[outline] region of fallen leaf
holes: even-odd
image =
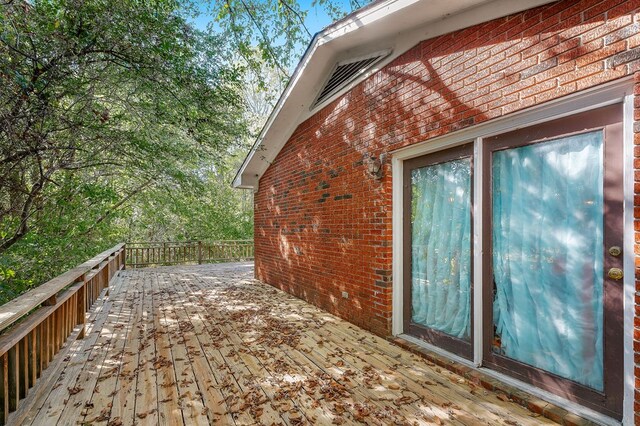
[[[72,388],[67,388],[70,395],[74,395],[79,393],[84,389],[80,387],[74,387]]]

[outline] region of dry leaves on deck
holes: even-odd
[[[407,426],[433,424],[540,424],[540,418],[532,418],[511,402],[487,393],[465,380],[301,301],[252,279],[250,271],[239,273],[229,268],[204,266],[190,268],[125,271],[128,286],[112,290],[113,297],[122,297],[125,303],[115,303],[102,331],[96,337],[95,345],[84,354],[85,360],[95,370],[82,374],[65,389],[83,409],[79,422],[112,426],[165,423],[171,424],[300,425],[390,425]]]

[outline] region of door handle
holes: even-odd
[[[622,269],[618,268],[610,268],[608,272],[608,277],[615,280],[619,280],[623,278],[623,273]]]

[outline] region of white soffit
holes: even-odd
[[[257,189],[260,178],[298,126],[318,110],[421,41],[548,3],[554,0],[385,0],[373,3],[351,14],[315,35],[260,134],[236,175],[232,185],[236,188]],[[384,49],[390,49],[392,53],[368,71],[310,111],[310,108],[336,62]]]

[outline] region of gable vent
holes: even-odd
[[[388,55],[391,51],[384,51],[353,59],[340,62],[335,66],[330,76],[327,80],[311,108],[315,107],[338,92],[348,84],[366,72],[373,65]]]

